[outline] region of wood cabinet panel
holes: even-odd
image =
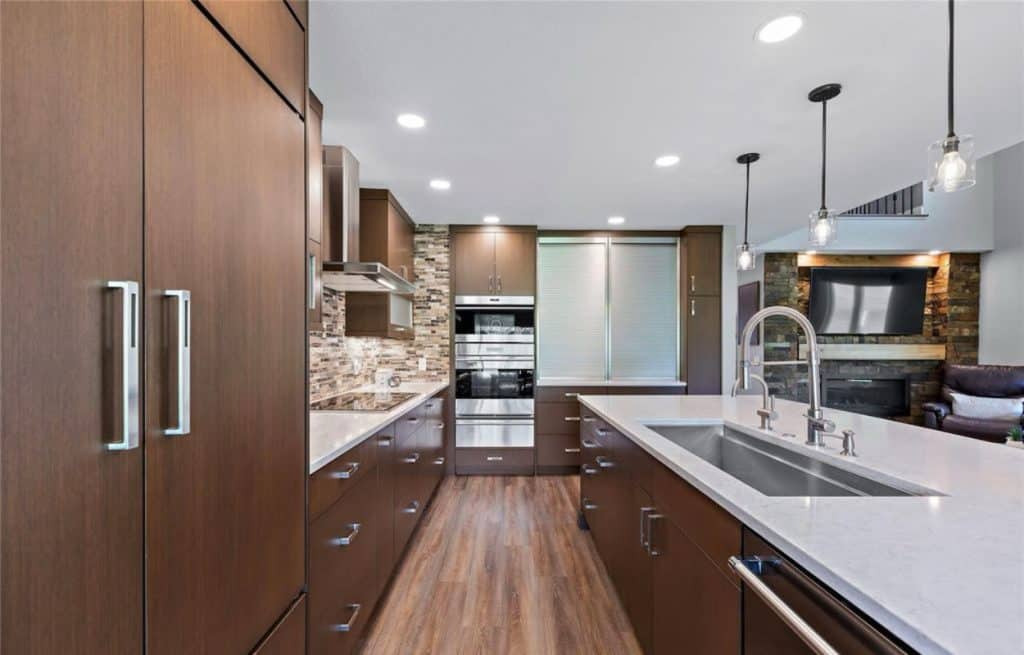
[[[305,33],[298,21],[283,0],[276,0],[260,2],[240,2],[236,0],[198,0],[212,17],[230,36],[271,82],[296,112],[303,114],[305,95]]]
[[[532,231],[509,230],[496,232],[494,249],[495,255],[495,288],[497,294],[515,296],[534,296],[536,289],[535,281],[536,275],[536,233]]]
[[[609,395],[685,395],[687,387],[678,385],[648,386],[624,385],[607,387],[606,392]]]
[[[578,402],[559,402],[555,403],[547,402],[536,402],[535,407],[535,419],[536,429],[538,433],[571,435],[578,436],[580,420],[579,412],[580,406]]]
[[[579,395],[605,395],[605,387],[601,386],[556,386],[542,385],[535,388],[535,400],[538,402],[553,402],[576,403]]]
[[[684,375],[687,381],[689,394],[720,394],[722,390],[721,354],[722,350],[721,323],[721,298],[717,296],[691,296],[685,307],[686,312],[685,345],[686,354]]]
[[[698,231],[693,228],[687,228],[685,236],[685,246],[686,276],[684,281],[688,292],[692,295],[721,295],[722,239],[721,228],[708,228]]]
[[[394,508],[395,526],[395,549],[396,557],[400,558],[404,552],[410,538],[425,508],[425,500],[422,496],[422,486],[419,482],[420,463],[424,456],[418,440],[419,433],[417,431],[404,436],[399,432],[397,443],[395,466],[395,504]]]
[[[378,487],[375,510],[375,519],[377,523],[377,569],[376,580],[378,597],[383,593],[397,562],[395,547],[395,530],[396,442],[394,425],[392,424],[373,437],[376,449]]]
[[[388,212],[388,256],[387,260],[389,268],[399,273],[402,277],[411,282],[415,282],[414,267],[414,241],[415,227],[411,219],[392,196],[389,203]]]
[[[145,3],[145,118],[146,386],[146,531],[149,548],[146,559],[147,649],[150,654],[249,652],[303,588],[305,577],[305,367],[305,176],[304,127],[301,120],[193,3]],[[191,290],[191,434],[163,436],[171,421],[166,405],[172,388],[165,344],[173,342],[168,323],[175,304],[162,295],[168,289]]]
[[[377,480],[372,476],[361,480],[324,514],[312,523],[310,528],[309,633],[309,651],[312,655],[350,653],[356,649],[377,601],[377,527],[374,501],[378,490]]]
[[[534,473],[534,448],[480,448],[472,447],[460,448],[456,447],[456,473],[463,475],[529,475]]]
[[[647,550],[645,539],[648,523],[647,514],[655,512],[653,500],[647,492],[635,484],[630,484],[623,495],[626,505],[621,522],[621,559],[619,563],[622,585],[620,596],[638,640],[645,653],[652,653],[653,595],[653,558]]]
[[[104,444],[121,439],[119,402],[122,292],[105,288],[105,281],[143,281],[143,200],[142,3],[4,2],[0,4],[0,59],[2,86],[2,202],[0,226],[0,343],[2,412],[0,416],[0,542],[0,651],[7,653],[73,653],[83,655],[143,652],[143,505],[142,450],[108,451]]]
[[[578,434],[550,434],[538,433],[535,438],[536,455],[538,467],[551,467],[564,466],[579,467],[581,460],[581,447]]]
[[[388,189],[361,188],[360,193],[360,239],[359,252],[361,261],[382,262],[389,268],[411,282],[415,281],[413,258],[415,224]]]
[[[453,286],[455,296],[484,296],[496,293],[494,283],[494,261],[495,243],[493,233],[482,231],[453,231],[451,235],[452,245],[452,272],[454,280]]]
[[[740,652],[740,592],[691,540],[669,519],[660,519],[652,522],[652,547],[659,554],[652,558],[653,566],[652,598],[653,610],[651,641],[654,653],[677,653],[682,646],[689,652],[705,655],[735,655]]]
[[[307,90],[307,109],[306,124],[307,152],[307,181],[308,187],[307,204],[308,238],[318,244],[322,243],[322,238],[324,215],[324,204],[322,132],[322,124],[323,108],[321,102],[311,90]]]
[[[728,558],[740,552],[741,545],[742,525],[722,508],[661,464],[656,462],[654,472],[654,495],[658,502],[659,510],[684,531],[728,577]]]
[[[253,655],[306,655],[306,597],[304,593],[298,598],[285,615],[253,653]]]
[[[342,455],[312,475],[309,484],[309,512],[311,520],[316,518],[365,477],[374,477],[377,460],[378,444],[372,437]]]

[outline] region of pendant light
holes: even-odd
[[[836,211],[827,209],[826,200],[827,110],[827,102],[840,94],[842,85],[835,83],[830,83],[814,88],[808,95],[809,101],[822,104],[822,157],[821,180],[821,204],[818,210],[810,214],[809,231],[809,240],[811,245],[821,247],[831,244],[837,238],[837,224]]]
[[[756,268],[756,253],[750,249],[748,241],[749,215],[750,166],[753,163],[758,161],[760,157],[760,153],[746,153],[737,157],[737,163],[745,165],[746,171],[746,188],[744,212],[744,225],[743,244],[737,247],[737,269],[741,271],[749,271]]]
[[[954,0],[948,0],[949,27],[947,85],[947,119],[948,131],[945,138],[934,143],[928,148],[928,169],[927,184],[930,191],[952,192],[971,187],[976,183],[976,176],[974,152],[974,139],[970,136],[957,136],[954,130]]]

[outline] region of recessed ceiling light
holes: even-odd
[[[619,225],[625,223],[625,217],[621,216],[612,216],[607,219],[607,223],[614,225]]]
[[[429,182],[429,186],[433,189],[442,191],[451,189],[451,181],[444,179],[434,179]]]
[[[500,217],[493,215],[488,215],[483,217],[483,222],[490,224],[496,224],[500,222]]]
[[[416,114],[408,113],[399,114],[396,120],[399,125],[408,129],[419,129],[424,127],[426,123],[425,119],[423,117]]]
[[[758,29],[756,36],[757,40],[766,43],[777,43],[785,40],[795,35],[802,28],[803,22],[803,18],[799,15],[787,15],[771,20]]]
[[[936,256],[942,254],[942,251],[938,250],[930,250],[928,254],[932,256]]]
[[[661,168],[676,166],[680,161],[680,157],[677,155],[671,154],[668,154],[657,157],[654,163],[658,167],[663,167]]]

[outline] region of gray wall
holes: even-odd
[[[985,364],[1007,364],[1024,365],[1024,142],[994,154],[993,178],[994,250],[982,255],[981,268],[979,362]]]

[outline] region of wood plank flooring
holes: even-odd
[[[369,633],[363,654],[500,654],[535,655],[573,653],[630,655],[642,652],[588,532],[579,531],[575,520],[580,488],[578,476],[498,477],[448,477],[443,481]]]

